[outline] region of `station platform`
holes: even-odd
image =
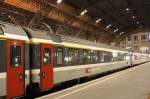
[[[50,94],[36,99],[150,99],[148,96],[150,92],[150,63],[146,63],[144,64],[118,72],[111,75],[106,76],[89,82],[83,84],[77,85],[73,87],[57,92]]]

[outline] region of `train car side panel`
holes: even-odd
[[[7,43],[7,99],[11,99],[10,98],[23,96],[25,92],[24,93],[25,89],[24,86],[25,82],[23,81],[25,81],[24,74],[24,43],[23,41],[13,40],[8,40]]]
[[[44,90],[50,89],[53,85],[53,47],[51,45],[47,44],[41,44],[41,74],[40,72],[41,76],[41,89]]]

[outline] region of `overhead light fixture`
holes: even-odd
[[[141,26],[138,27],[143,28],[142,24]]]
[[[4,15],[6,13],[3,12],[0,14]]]
[[[8,18],[11,18],[11,15],[9,15]]]
[[[103,19],[99,18],[101,19],[96,20],[96,23],[98,23]]]
[[[118,28],[113,31],[113,32],[117,32],[119,29]]]
[[[128,8],[126,8],[126,11],[130,11],[130,9]]]
[[[81,16],[85,14],[86,12],[87,14],[87,10],[85,10],[80,13]]]
[[[120,35],[124,34],[124,32],[121,32]]]
[[[113,25],[109,24],[110,25],[106,26],[107,29],[111,27]]]
[[[62,1],[63,0],[57,0],[57,4],[60,4]]]
[[[18,12],[16,11],[13,13],[18,14]]]
[[[116,35],[116,39],[117,38],[120,36]]]
[[[135,23],[139,24],[141,22],[138,21]]]
[[[134,19],[137,17],[133,16],[131,17]]]

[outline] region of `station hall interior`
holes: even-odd
[[[82,98],[91,99],[150,99],[150,20],[150,0],[0,0],[0,99],[16,99],[20,98],[27,99],[84,99]]]
[[[40,28],[41,23],[45,23],[49,25],[55,33],[62,34],[91,41],[103,43],[123,48],[127,48],[130,47],[137,52],[142,52],[149,53],[149,45],[148,41],[149,31],[149,1],[147,0],[91,0],[83,0],[82,2],[79,0],[24,0],[1,0],[1,7],[0,5],[1,14],[0,12],[1,21],[5,21],[13,23],[18,25],[25,26],[33,28]]]

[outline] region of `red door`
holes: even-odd
[[[53,47],[51,45],[47,44],[42,44],[41,47],[41,88],[43,91],[49,89],[53,86]]]
[[[22,41],[12,40],[8,40],[7,43],[7,99],[11,99],[12,97],[16,97],[23,96],[24,94],[24,80],[25,82],[24,77],[24,56],[23,58],[24,54],[24,42]]]

